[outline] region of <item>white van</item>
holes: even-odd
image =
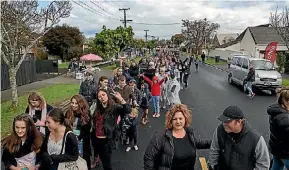
[[[246,89],[244,81],[249,71],[250,65],[251,67],[252,65],[255,70],[255,82],[253,82],[253,91],[260,90],[270,90],[272,94],[275,94],[276,87],[277,88],[282,86],[282,77],[280,73],[278,72],[274,66],[269,60],[263,59],[252,58],[249,56],[241,54],[235,54],[232,58],[228,75],[228,82],[231,84],[235,83],[239,85],[243,86],[243,90],[246,91]]]

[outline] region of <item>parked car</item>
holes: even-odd
[[[228,82],[231,84],[235,83],[235,84],[243,86],[243,89],[245,93],[246,91],[246,84],[245,79],[249,71],[251,65],[255,70],[255,80],[253,84],[253,91],[262,90],[267,90],[271,91],[272,94],[275,94],[276,87],[277,88],[282,86],[282,77],[281,75],[270,61],[266,59],[252,58],[249,56],[241,54],[237,54],[232,56],[232,59],[228,75]]]

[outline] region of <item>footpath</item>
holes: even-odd
[[[80,84],[80,80],[75,79],[75,78],[63,75],[61,75],[56,77],[40,81],[34,82],[33,83],[21,86],[18,86],[18,96],[21,96],[31,91],[46,87],[55,84]],[[100,76],[104,76],[111,77],[112,75],[112,71],[110,70],[101,69],[101,71],[96,71],[94,78],[95,77],[97,81]],[[11,89],[9,89],[7,90],[1,91],[1,103],[11,100]]]

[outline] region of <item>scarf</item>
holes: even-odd
[[[42,111],[41,116],[41,121],[45,122],[46,121],[47,111],[47,107],[45,102],[44,105],[44,106],[41,111]],[[35,109],[33,109],[29,104],[29,114],[32,118],[35,114]],[[45,135],[45,127],[39,127],[39,131]]]

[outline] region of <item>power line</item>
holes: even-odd
[[[99,8],[103,11],[113,16],[114,17],[118,17],[116,16],[110,12],[104,9],[99,5],[95,3],[93,2],[95,1],[90,1],[90,2]]]
[[[183,23],[146,23],[136,22],[132,22],[132,24],[136,24],[145,25],[178,25]]]
[[[78,5],[82,7],[83,8],[84,8],[89,11],[96,14],[104,17],[110,19],[118,20],[120,19],[109,17],[110,16],[105,16],[105,15],[95,10],[95,9],[88,6],[86,6],[88,5],[80,1],[77,1],[77,2],[73,0],[71,1]]]

